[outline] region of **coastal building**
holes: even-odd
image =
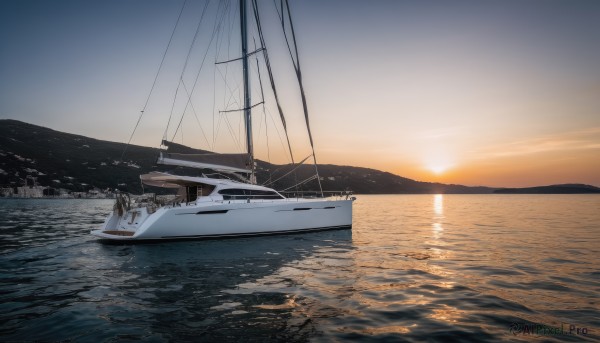
[[[44,191],[45,187],[39,186],[20,186],[22,187],[17,187],[17,192],[16,197],[23,198],[42,198],[44,195]]]

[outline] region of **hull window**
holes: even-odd
[[[283,197],[276,192],[272,191],[259,190],[237,189],[224,189],[217,192],[222,195],[224,200],[229,200],[266,199],[283,199]]]
[[[201,211],[196,213],[197,215],[210,214],[223,214],[228,212],[228,210],[215,210],[211,211]]]

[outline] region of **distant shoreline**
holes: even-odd
[[[0,197],[0,200],[6,199],[15,200],[114,200],[114,198],[88,198],[90,197],[82,198],[77,198],[71,197],[67,198],[55,197]]]
[[[514,193],[508,192],[497,192],[493,193],[376,193],[378,194],[370,193],[361,194],[355,193],[353,194],[358,197],[363,196],[378,196],[421,195],[459,195],[463,196],[484,195],[502,196],[503,195],[600,195],[600,192],[592,192],[550,193],[537,193],[515,192]],[[72,197],[68,198],[54,197],[0,197],[0,200],[114,200],[114,198],[92,198],[88,197],[84,198],[76,198]],[[133,196],[139,196],[138,194]]]

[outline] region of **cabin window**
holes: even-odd
[[[196,186],[190,186],[186,187],[186,202],[191,202],[196,200],[198,196],[198,187]]]
[[[213,191],[215,187],[216,186],[204,184],[199,184],[197,185],[193,185],[187,186],[185,187],[186,191],[186,202],[191,202],[195,201],[198,197],[206,196],[210,195]]]
[[[215,187],[216,186],[204,184],[198,187],[198,196],[206,196],[210,195],[213,191]]]
[[[235,200],[258,199],[282,199],[283,197],[277,193],[273,191],[258,190],[238,189],[224,189],[217,192],[222,195],[224,200]]]

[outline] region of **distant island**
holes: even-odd
[[[139,194],[148,190],[142,188],[138,175],[152,171],[185,172],[201,173],[206,171],[155,165],[158,152],[156,148],[130,145],[122,161],[121,157],[126,144],[100,140],[73,134],[65,133],[15,120],[0,120],[0,196],[38,197],[43,196],[86,197],[112,197],[116,190]],[[350,190],[358,194],[555,194],[578,193],[600,193],[600,189],[595,186],[571,184],[524,188],[471,187],[462,185],[422,182],[406,178],[386,172],[368,168],[323,164],[318,166],[323,189],[327,191],[341,191]],[[310,176],[314,170],[312,165],[302,165],[293,173],[276,181],[272,186],[276,189],[284,189]],[[257,160],[258,180],[276,179],[276,175],[292,169],[292,165],[276,165]],[[181,146],[191,153],[202,153],[206,151]]]
[[[562,184],[560,185],[540,186],[536,187],[518,188],[503,188],[494,190],[494,193],[499,194],[591,194],[600,193],[600,188],[588,185],[582,184]]]

